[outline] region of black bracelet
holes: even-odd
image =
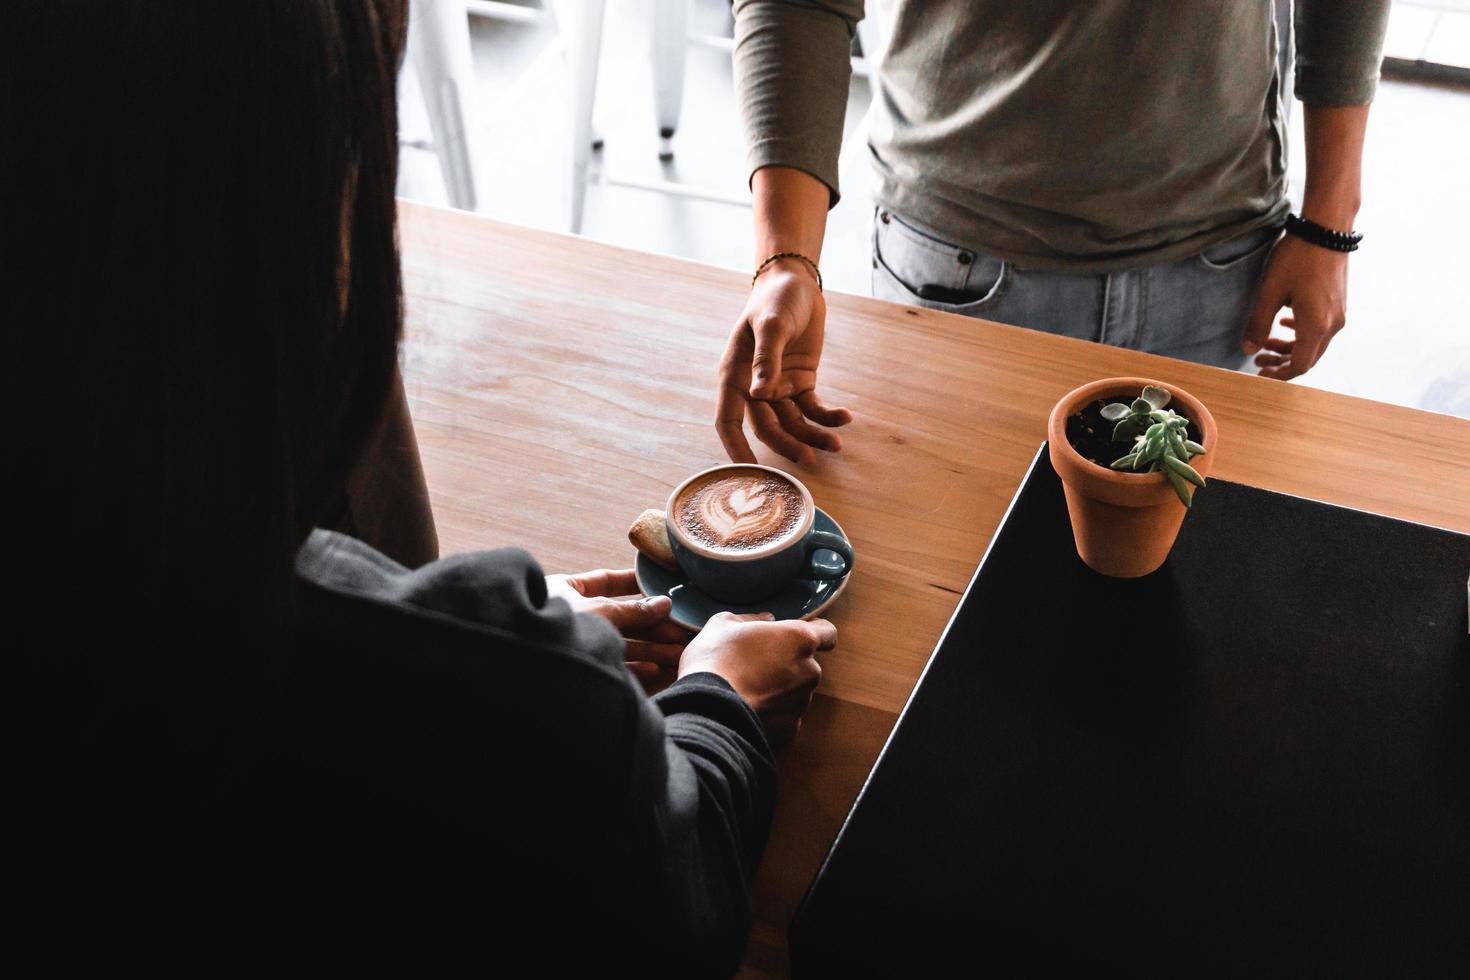
[[[1364,236],[1356,231],[1342,232],[1330,229],[1302,217],[1294,213],[1288,213],[1286,220],[1285,231],[1314,245],[1338,252],[1349,252],[1356,251]]]

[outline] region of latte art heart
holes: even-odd
[[[760,508],[764,502],[765,498],[759,495],[752,497],[748,496],[746,490],[742,488],[734,491],[729,498],[730,509],[738,516],[742,516]]]
[[[736,553],[762,548],[790,537],[803,522],[805,505],[801,492],[792,484],[764,470],[717,472],[685,489],[675,504],[676,520],[681,530],[690,538],[711,549]]]
[[[737,490],[727,496],[721,497],[712,493],[704,495],[700,503],[699,512],[704,523],[724,544],[737,537],[759,535],[761,531],[780,527],[786,509],[778,499],[771,507],[764,507],[766,499],[763,495],[748,498],[744,490]]]

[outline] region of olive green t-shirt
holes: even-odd
[[[892,34],[880,68],[868,135],[876,201],[960,243],[1025,267],[1100,272],[1171,261],[1280,220],[1287,208],[1285,130],[1277,65],[1277,36],[1272,0],[890,0],[882,6]],[[837,163],[850,74],[849,49],[863,0],[736,0],[736,80],[753,170],[772,165],[796,167],[824,180],[837,200]],[[1389,0],[1295,0],[1296,97],[1311,105],[1361,105],[1371,101],[1377,82]]]

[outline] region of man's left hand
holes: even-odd
[[[1348,254],[1329,250],[1286,233],[1273,248],[1262,276],[1257,299],[1246,328],[1242,346],[1246,354],[1256,354],[1254,363],[1262,368],[1259,375],[1286,381],[1308,372],[1322,356],[1331,340],[1345,326]],[[1281,318],[1281,324],[1294,332],[1291,339],[1270,337],[1273,323],[1282,307],[1290,307],[1291,314]]]

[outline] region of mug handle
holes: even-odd
[[[806,556],[803,577],[810,579],[825,580],[834,580],[842,578],[850,572],[853,564],[853,553],[849,542],[838,534],[824,531],[812,531],[805,542]],[[812,561],[815,551],[821,549],[826,549],[837,553],[843,560],[843,568],[839,571],[816,566]]]

